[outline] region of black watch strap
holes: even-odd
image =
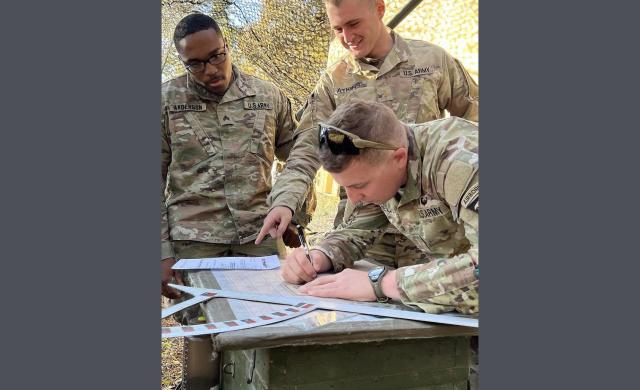
[[[387,267],[382,266],[375,268],[369,272],[369,279],[371,283],[378,302],[386,302],[390,299],[383,293],[381,283],[383,278],[388,271]]]

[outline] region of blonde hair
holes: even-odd
[[[324,0],[325,3],[331,4],[337,7],[339,7],[341,4],[343,0]],[[364,0],[369,2],[370,6],[371,7],[373,8],[377,1],[378,0]]]

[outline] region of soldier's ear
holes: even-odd
[[[392,152],[392,160],[394,164],[395,165],[404,169],[406,166],[408,155],[408,153],[407,148],[402,147],[402,148],[397,149]]]
[[[377,14],[380,19],[384,16],[385,10],[385,4],[383,0],[376,0],[376,6],[375,4]]]

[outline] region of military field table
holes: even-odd
[[[214,349],[221,354],[221,389],[284,390],[365,389],[369,390],[390,389],[466,390],[469,364],[469,338],[479,333],[476,328],[445,325],[324,310],[316,310],[299,317],[271,325],[212,335]],[[214,271],[206,270],[187,273],[187,280],[192,287],[273,293],[264,290],[277,283],[279,288],[287,288],[286,284],[281,282],[278,269],[269,271]],[[202,305],[208,321],[213,322],[248,318],[248,313],[257,314],[281,309],[283,305],[215,298]]]

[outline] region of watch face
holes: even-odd
[[[375,282],[377,281],[384,270],[384,267],[379,267],[374,269],[373,269],[369,272],[369,276],[372,281]]]

